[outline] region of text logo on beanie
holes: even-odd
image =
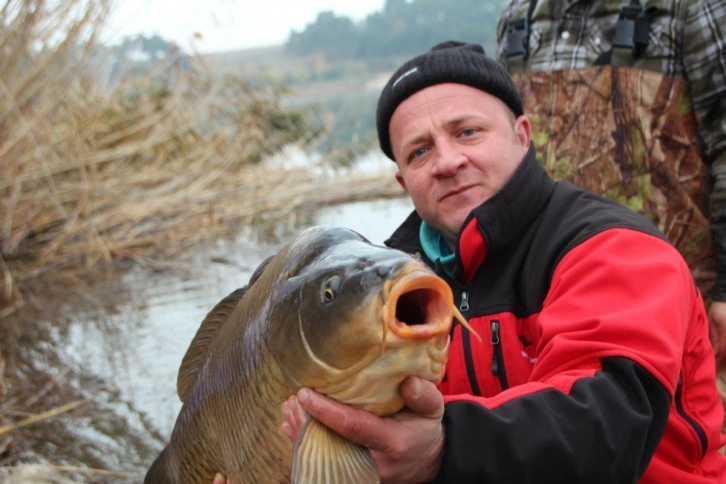
[[[518,116],[523,115],[523,104],[519,93],[511,77],[502,66],[486,55],[483,46],[455,41],[446,41],[435,46],[430,50],[404,63],[392,76],[383,89],[378,101],[376,117],[378,137],[381,149],[390,159],[394,160],[389,135],[389,125],[391,117],[399,104],[415,93],[429,86],[444,83],[455,83],[464,84],[484,91],[500,99]]]

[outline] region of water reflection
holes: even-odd
[[[0,415],[19,418],[38,415],[71,403],[80,404],[72,410],[15,430],[0,442],[0,466],[32,462],[55,466],[59,465],[97,469],[92,474],[73,472],[66,474],[77,482],[138,482],[139,468],[152,456],[164,438],[144,412],[139,411],[118,386],[105,375],[96,371],[98,361],[74,359],[74,346],[93,346],[95,341],[70,341],[85,337],[74,328],[80,321],[108,331],[107,341],[127,332],[106,314],[113,314],[116,300],[130,300],[133,294],[114,275],[98,271],[91,275],[75,276],[58,281],[46,276],[27,296],[28,305],[3,324],[3,329],[9,329],[0,337],[4,355],[8,363],[5,376],[9,394],[0,407]],[[41,482],[41,476],[26,477],[19,482]],[[106,346],[104,355],[115,354],[114,348]],[[0,480],[8,476],[7,470],[0,470]]]
[[[170,433],[181,405],[176,393],[176,378],[180,362],[194,334],[208,311],[227,294],[246,283],[252,272],[264,258],[275,252],[279,244],[261,244],[242,239],[231,243],[221,243],[193,256],[189,261],[174,271],[156,274],[140,269],[125,274],[121,280],[98,285],[85,295],[103,306],[103,300],[114,300],[103,313],[83,313],[53,335],[60,360],[70,368],[79,368],[96,382],[78,381],[76,387],[87,389],[98,412],[112,411],[123,423],[123,428],[118,428],[118,423],[80,422],[79,428],[88,425],[85,431],[93,433],[84,439],[92,447],[107,440],[120,439],[130,442],[136,458],[121,454],[109,459],[104,467],[116,465],[118,469],[128,469],[131,465],[142,475],[151,460],[148,454],[159,450]],[[345,225],[361,233],[375,243],[381,243],[412,209],[407,198],[356,203],[325,209],[318,214],[315,222]],[[104,465],[93,458],[94,466]],[[108,452],[108,445],[100,446]]]

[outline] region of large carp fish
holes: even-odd
[[[357,233],[341,227],[319,226],[304,230],[254,273],[247,286],[230,294],[207,314],[183,359],[176,384],[183,404],[168,444],[148,470],[146,483],[211,483],[217,471],[226,475],[234,483],[364,483],[380,481],[377,469],[367,449],[346,440],[310,417],[300,432],[294,446],[282,432],[281,404],[302,387],[309,387],[349,405],[386,417],[404,408],[398,386],[407,375],[415,375],[437,383],[443,377],[449,344],[449,331],[454,318],[467,325],[454,306],[450,287],[420,261],[398,250],[373,245]]]

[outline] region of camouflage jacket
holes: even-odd
[[[726,300],[726,0],[644,0],[641,4],[650,21],[646,48],[630,63],[632,67],[653,71],[687,81],[698,131],[700,156],[710,166],[714,181],[710,201],[710,216],[716,244],[718,279],[714,292],[714,299]],[[522,67],[527,71],[538,72],[585,68],[602,61],[602,56],[611,50],[616,34],[616,24],[622,7],[630,1],[558,0],[532,0],[534,4],[528,23],[529,31],[526,46],[527,55]],[[520,67],[507,61],[505,38],[508,22],[528,18],[529,0],[508,0],[504,5],[498,26],[499,60],[512,71]]]

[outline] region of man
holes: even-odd
[[[574,482],[713,483],[726,481],[726,458],[717,451],[726,441],[720,430],[724,412],[715,386],[714,355],[708,340],[708,321],[702,299],[684,259],[651,223],[625,207],[563,182],[554,182],[536,160],[529,120],[523,114],[522,101],[510,76],[477,45],[446,42],[400,66],[384,88],[378,102],[377,125],[381,149],[398,164],[397,180],[412,199],[415,210],[386,243],[392,247],[419,254],[453,287],[457,303],[481,341],[457,324],[453,330],[446,376],[437,389],[432,383],[409,377],[400,388],[408,409],[387,419],[341,405],[307,388],[281,406],[286,419],[283,430],[294,440],[305,411],[340,434],[369,448],[384,482]]]
[[[720,368],[726,370],[726,29],[726,0],[508,0],[503,8],[498,27],[499,60],[514,77],[531,120],[536,120],[534,130],[547,132],[547,141],[537,145],[538,153],[551,175],[616,200],[646,215],[664,232],[686,259],[709,305],[711,338]],[[570,156],[587,150],[591,156]]]

